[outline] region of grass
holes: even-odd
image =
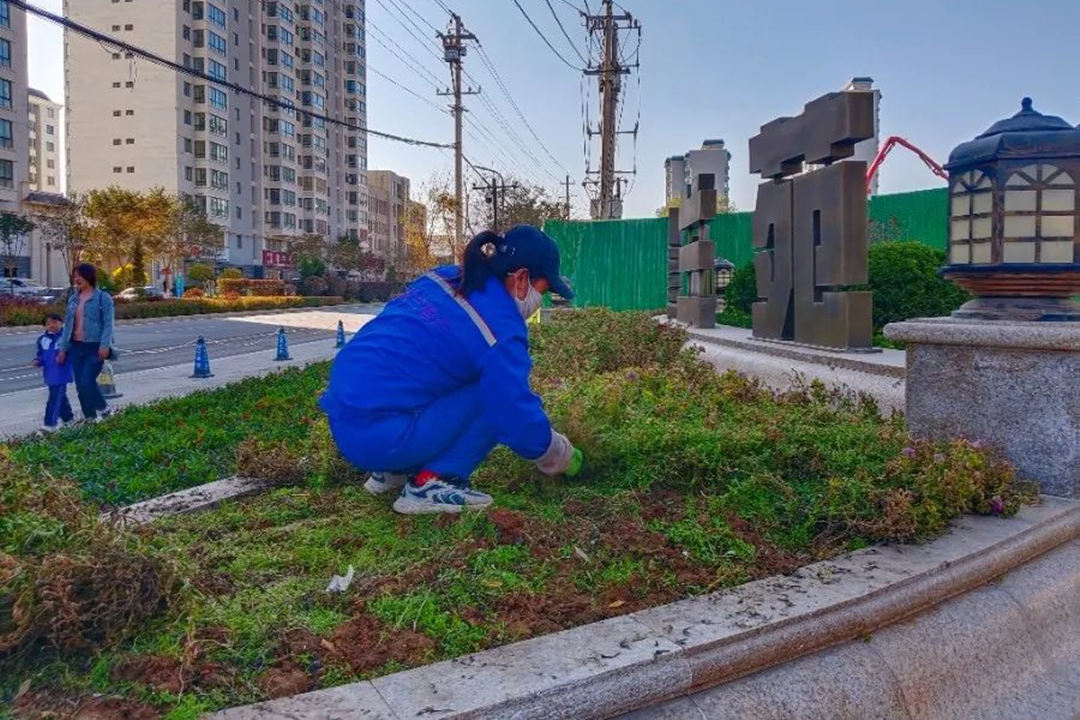
[[[496,509],[457,517],[405,517],[392,513],[389,497],[370,497],[332,462],[326,462],[325,421],[315,421],[315,395],[327,377],[325,365],[255,380],[212,393],[125,412],[109,423],[12,449],[20,484],[8,523],[0,522],[0,639],[5,629],[6,556],[32,580],[53,554],[83,548],[80,562],[91,563],[99,546],[65,538],[65,519],[48,510],[47,494],[29,478],[46,471],[73,477],[89,500],[120,502],[228,473],[240,462],[268,461],[291,484],[197,515],[168,518],[126,540],[134,561],[149,557],[163,581],[175,575],[185,583],[169,604],[108,641],[81,647],[31,645],[0,659],[0,703],[11,700],[27,680],[29,688],[16,704],[22,711],[53,709],[97,693],[131,713],[185,719],[216,708],[380,675],[768,576],[880,540],[917,540],[933,537],[961,512],[1011,513],[1032,496],[990,452],[963,442],[932,444],[910,442],[900,418],[883,419],[869,399],[842,396],[815,384],[778,395],[734,374],[719,376],[682,349],[686,335],[641,316],[593,311],[563,315],[533,333],[534,383],[554,420],[587,453],[586,475],[574,481],[546,478],[504,449],[493,453],[473,481],[495,497]],[[352,588],[339,596],[324,591],[331,576],[351,567],[356,571]],[[101,466],[127,468],[116,486],[102,485]],[[263,452],[252,455],[250,436],[258,436]]]

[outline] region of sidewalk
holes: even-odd
[[[336,355],[335,340],[329,339],[290,345],[291,361],[274,362],[274,347],[251,353],[227,357],[216,361],[211,354],[210,363],[214,377],[202,379],[192,379],[193,357],[182,364],[115,374],[116,388],[123,396],[109,402],[114,409],[132,405],[146,404],[169,397],[177,397],[201,390],[218,388],[250,377],[268,374],[288,367],[301,366],[332,359]],[[0,438],[13,438],[33,432],[41,426],[48,388],[42,387],[3,395],[4,412],[0,424]],[[78,405],[74,386],[70,386],[69,397],[78,415]]]

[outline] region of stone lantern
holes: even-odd
[[[1061,118],[1035,112],[1030,98],[1023,98],[1020,112],[991,126],[986,132],[954,149],[946,166],[950,176],[949,263],[941,273],[976,297],[952,314],[958,318],[1024,321],[1080,321],[1080,305],[1070,298],[1080,294],[1080,196],[1080,131]]]
[[[914,319],[886,326],[885,336],[906,344],[906,423],[913,436],[937,439],[964,438],[996,448],[1012,462],[1021,478],[1036,481],[1046,494],[1080,497],[1080,306],[1070,298],[1080,295],[1080,131],[1062,119],[1037,113],[1025,97],[1020,113],[996,123],[976,139],[959,145],[950,156],[949,261],[941,273],[976,296],[950,317]]]

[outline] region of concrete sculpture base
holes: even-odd
[[[885,327],[885,337],[907,343],[906,411],[908,426],[914,436],[934,438],[965,437],[999,448],[1016,467],[1020,477],[1038,482],[1044,493],[1069,497],[1080,497],[1080,323],[1021,322],[1015,323],[946,318],[933,318],[896,323]]]

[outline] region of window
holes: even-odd
[[[193,95],[195,103],[202,103],[206,102],[206,86],[198,85],[194,87]]]
[[[122,144],[122,139],[120,138],[115,138],[111,141],[114,146],[118,146]]]
[[[183,120],[184,124],[188,125],[192,125],[192,115],[191,111],[185,110],[183,112]]]
[[[5,39],[0,39],[0,67],[4,67],[6,68],[11,67],[11,42]]]
[[[55,162],[53,159],[49,159],[48,161],[47,159],[47,168],[50,169],[55,169]]]
[[[225,12],[212,3],[207,3],[207,16],[209,21],[213,24],[223,29],[226,27],[227,17]]]
[[[227,80],[227,67],[223,64],[215,60],[209,59],[209,66],[206,73],[216,80],[224,82]]]
[[[121,110],[114,110],[113,112],[113,116],[116,117],[120,117],[122,114]]]
[[[125,144],[130,145],[136,144],[135,143],[135,139],[133,138],[128,138],[125,140]]]
[[[127,173],[131,174],[135,172],[135,167],[133,166],[129,166],[125,169]]]
[[[133,109],[127,109],[125,113],[126,116],[133,116],[135,113]]]
[[[121,28],[121,25],[117,24],[113,24],[111,28],[112,32],[119,32]]]
[[[182,8],[184,12],[191,12],[191,0],[183,0],[182,4]]]
[[[113,166],[113,173],[116,174],[122,173],[122,167],[117,166]]]
[[[123,27],[125,31],[133,31],[134,27],[133,24],[127,24]]]
[[[121,87],[121,83],[119,82],[113,82],[112,85],[113,88],[119,88]]]
[[[192,93],[192,85],[187,82],[183,82],[183,93],[185,97],[191,97]]]
[[[11,27],[10,18],[10,7],[7,0],[0,0],[0,27],[9,28]]]
[[[13,147],[13,126],[11,120],[0,120],[0,147],[9,148]]]
[[[227,146],[212,142],[209,143],[210,149],[209,155],[212,160],[228,163],[228,150]]]
[[[193,167],[185,167],[185,178],[188,182],[193,180]]]
[[[197,1],[192,3],[191,11],[193,18],[198,19],[204,19],[204,10],[205,4],[201,1]]]
[[[208,200],[208,214],[212,217],[224,218],[229,216],[229,202],[224,199],[214,197],[210,197]]]
[[[55,186],[55,177],[53,176],[48,176],[47,179],[47,185],[50,186]]]
[[[195,179],[194,183],[196,187],[205,187],[207,184],[207,170],[203,168],[195,168]]]
[[[193,45],[197,48],[201,48],[205,46],[205,33],[202,29],[197,29],[193,32],[192,39]]]
[[[227,55],[227,42],[225,38],[211,31],[207,35],[207,46],[213,51],[223,56]]]
[[[191,28],[185,24],[182,29],[182,36],[184,40],[191,40],[192,35]]]
[[[55,127],[52,125],[46,125],[46,134],[49,135],[55,135]]]
[[[54,152],[55,150],[55,144],[52,142],[47,142],[46,144],[46,148],[48,152]]]
[[[211,87],[209,90],[209,102],[212,107],[223,110],[227,109],[227,96],[225,92],[219,89]]]
[[[12,108],[12,85],[10,81],[5,79],[0,79],[0,108]],[[2,4],[6,5],[8,3],[5,2]]]
[[[183,148],[186,153],[192,153],[192,140],[189,138],[183,138]]]
[[[125,82],[125,87],[128,88],[133,88],[134,86],[134,82],[132,81],[129,81]]]

